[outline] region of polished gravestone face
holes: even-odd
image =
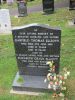
[[[11,23],[9,11],[8,9],[0,9],[0,33],[11,33]]]
[[[48,13],[52,13],[54,10],[54,0],[42,0],[43,4],[43,11]]]
[[[70,0],[70,4],[69,5],[70,9],[73,9],[74,11],[75,7],[75,0]]]
[[[19,73],[22,75],[33,75],[40,76],[47,75],[48,71],[48,67],[50,67],[46,65],[46,62],[54,60],[53,61],[55,62],[56,70],[57,74],[59,72],[59,68],[60,54],[60,47],[61,31],[59,29],[55,29],[51,28],[48,26],[41,25],[37,24],[34,24],[30,25],[16,29],[13,29],[13,38],[15,49],[16,56],[19,70]]]
[[[27,16],[27,7],[25,2],[23,1],[19,1],[18,3],[18,7],[19,17]]]

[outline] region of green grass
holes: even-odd
[[[7,8],[5,9],[13,8],[17,8],[17,5],[16,0],[15,0],[13,4],[11,5],[6,4],[8,3],[2,3],[0,6],[3,10],[4,9]]]
[[[30,7],[31,7],[42,4],[42,0],[36,0],[32,1],[31,2],[29,1],[27,2],[27,6]],[[0,6],[2,8],[6,8],[10,9],[11,8],[17,8],[17,4],[16,0],[13,1],[15,2],[11,5],[6,4],[8,3],[2,4]],[[55,0],[55,2],[61,2],[61,0]],[[62,0],[64,1],[66,0]]]
[[[0,5],[1,8],[17,8],[17,4],[16,0],[15,0],[13,4],[12,5],[8,5],[7,3]],[[37,5],[38,5],[43,2],[41,1],[43,0],[35,0],[31,2],[29,1],[27,2],[27,6],[30,7]]]
[[[28,24],[33,23],[49,24],[52,27],[61,27],[62,32],[61,36],[62,34],[61,43],[61,57],[60,66],[60,70],[64,67],[66,67],[70,69],[71,73],[71,77],[67,82],[68,91],[67,95],[69,99],[70,100],[75,100],[75,26],[72,26],[74,27],[68,25],[68,20],[72,20],[70,19],[75,18],[75,14],[74,11],[68,11],[68,9],[58,9],[60,10],[56,10],[54,14],[48,15],[43,15],[43,13],[41,12],[29,14],[27,17],[17,18],[19,19],[12,17],[11,16],[12,26],[16,26],[17,25],[19,26]],[[15,55],[14,47],[12,39],[12,35],[0,35],[0,100],[55,100],[52,97],[51,93],[49,94],[46,93],[44,96],[38,96],[40,97],[34,96],[18,95],[14,95],[9,93],[12,86],[12,83],[16,73],[18,69],[17,68],[16,60]],[[61,100],[60,98],[59,100]]]
[[[32,22],[35,23],[49,24],[51,26],[60,27],[64,28],[63,27],[65,23],[65,27],[67,27],[66,22],[67,24],[67,21],[72,19],[75,18],[75,11],[69,11],[67,7],[67,9],[64,8],[64,9],[55,10],[55,13],[50,15],[44,15],[44,13],[42,12],[28,14],[28,16],[24,17],[15,18],[15,16],[13,17],[11,17],[12,26],[19,26],[32,23]]]

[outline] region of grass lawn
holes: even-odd
[[[66,67],[70,69],[71,73],[71,77],[67,82],[68,91],[67,94],[66,94],[69,99],[70,100],[75,100],[75,26],[72,26],[74,27],[68,25],[68,20],[72,20],[70,19],[75,18],[75,11],[68,11],[67,7],[65,10],[65,8],[63,9],[56,10],[54,14],[48,15],[43,15],[43,13],[41,12],[29,14],[27,17],[18,18],[18,19],[14,17],[11,17],[12,25],[13,26],[19,25],[19,26],[31,23],[35,23],[48,24],[52,27],[61,27],[62,32],[61,36],[62,34],[61,45],[61,57],[60,66],[60,70],[64,67]],[[34,96],[18,95],[14,95],[9,93],[12,85],[13,80],[18,69],[17,68],[16,60],[15,55],[14,48],[13,44],[12,35],[0,35],[0,100],[55,100],[52,97],[51,93],[49,94],[46,93],[44,96],[38,96],[40,97]],[[58,99],[56,100],[60,100],[62,99]]]
[[[29,0],[27,3],[27,7],[31,7],[37,5],[42,4],[42,0],[35,0],[30,2]],[[1,4],[0,7],[3,8],[17,8],[17,4],[16,0],[14,0],[14,3],[10,6],[7,4]],[[61,2],[61,0],[55,0],[55,2]],[[62,0],[64,1],[66,0]]]
[[[27,2],[27,6],[30,7],[35,5],[39,5],[41,2],[42,4],[42,0],[36,0],[32,1],[31,2],[29,1]],[[17,8],[17,4],[16,0],[15,0],[13,4],[11,6],[7,4],[4,4],[0,5],[1,8]]]

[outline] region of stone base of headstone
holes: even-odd
[[[42,93],[46,92],[50,92],[50,90],[48,88],[48,82],[45,83],[44,80],[46,77],[47,76],[36,76],[22,75],[23,79],[24,77],[24,82],[23,83],[19,83],[18,80],[19,76],[20,77],[19,73],[17,73],[12,86],[13,91],[21,91],[34,92],[44,92]]]
[[[40,92],[35,92],[23,91],[18,91],[11,89],[10,92],[12,94],[17,94],[21,95],[22,94],[26,95],[37,96],[44,95],[44,93]]]
[[[23,17],[27,16],[27,14],[23,15],[25,14],[19,14],[18,17]]]
[[[74,20],[74,26],[75,24],[75,18]]]
[[[69,8],[69,10],[75,10],[75,8]]]
[[[44,15],[53,14],[54,12],[55,11],[51,11],[47,10],[48,11],[44,11],[43,14]]]
[[[73,19],[72,21],[68,21],[68,25],[71,26],[75,25],[75,21]]]
[[[33,0],[27,0],[30,1],[35,1]]]

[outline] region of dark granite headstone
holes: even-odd
[[[43,6],[43,11],[47,13],[53,13],[54,11],[54,0],[42,0]]]
[[[70,0],[69,7],[70,10],[75,10],[75,0]]]
[[[75,18],[74,20],[74,25],[75,23]]]
[[[0,6],[1,4],[1,0],[0,1]]]
[[[56,68],[56,73],[59,73],[59,69],[60,55],[60,48],[61,34],[61,30],[59,29],[55,29],[48,27],[50,26],[35,24],[31,24],[26,26],[13,29],[12,34],[13,34],[13,38],[15,49],[15,50],[17,61],[18,66],[19,70],[19,74],[24,76],[25,79],[26,76],[31,78],[32,77],[33,84],[35,81],[36,83],[35,89],[36,87],[37,89],[36,85],[37,86],[41,88],[45,88],[47,89],[47,83],[46,85],[44,83],[44,78],[45,78],[48,72],[49,65],[48,67],[46,64],[46,62],[50,61],[54,61]],[[27,78],[26,77],[26,81],[28,81],[29,86],[30,86],[31,81],[30,82],[29,84],[29,80],[31,80],[31,79],[27,80]],[[34,75],[37,78],[33,78]],[[13,87],[15,86],[15,82],[13,86]],[[39,80],[39,83],[36,81]],[[25,87],[26,87],[25,83],[24,86]],[[40,83],[41,85],[39,86],[38,86]],[[44,84],[45,86],[41,86]],[[41,82],[43,83],[43,84],[42,85],[41,83]],[[34,84],[33,87],[31,86],[33,88],[34,88]]]
[[[31,1],[35,1],[33,0],[28,0]]]
[[[18,7],[19,17],[22,17],[27,16],[27,7],[25,2],[23,1],[19,1],[18,3]]]

